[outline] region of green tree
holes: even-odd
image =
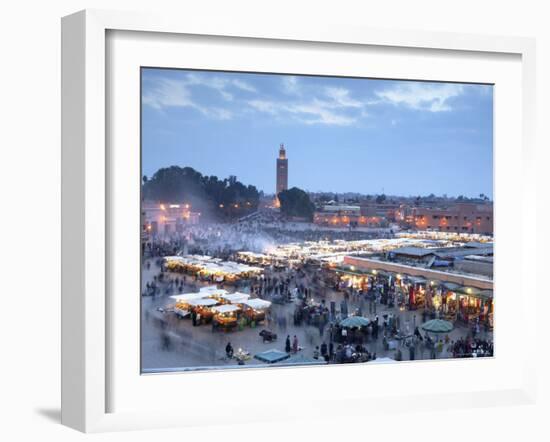
[[[222,180],[215,176],[204,176],[193,168],[187,167],[172,166],[167,168],[160,168],[149,180],[144,180],[143,189],[144,199],[157,201],[179,203],[189,203],[196,210],[214,213],[219,217],[223,216],[236,217],[241,216],[244,211],[256,210],[259,204],[259,193],[255,186],[245,185],[237,180],[236,175]],[[233,210],[227,211],[230,206]]]
[[[376,203],[382,203],[386,200],[386,196],[385,194],[381,194],[376,197]]]
[[[304,191],[296,187],[291,187],[293,188],[280,192],[278,195],[282,213],[288,216],[294,216],[304,218],[310,221],[312,221],[315,208],[314,204],[311,201],[308,194]]]

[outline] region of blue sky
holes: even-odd
[[[147,68],[142,70],[142,173],[150,177],[159,168],[174,165],[193,167],[201,173],[222,178],[235,174],[244,184],[252,184],[267,193],[273,193],[275,186],[275,162],[280,142],[285,144],[289,161],[289,184],[310,191],[355,192],[375,194],[408,195],[446,194],[450,196],[476,196],[482,193],[492,198],[493,142],[493,87],[485,85],[262,74],[231,73]]]

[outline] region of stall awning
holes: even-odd
[[[408,276],[407,279],[414,284],[424,284],[426,283],[426,279],[424,277],[418,276]]]
[[[230,304],[224,304],[226,305],[217,306],[212,308],[212,311],[218,313],[229,313],[234,312],[240,310],[238,306]]]
[[[493,290],[481,290],[478,294],[477,296],[483,299],[493,299]]]
[[[189,305],[197,307],[200,306],[212,306],[218,304],[218,301],[215,300],[210,298],[205,298],[203,299],[199,299],[188,301]]]
[[[241,303],[249,299],[250,295],[245,293],[235,292],[237,293],[224,294],[220,297],[227,301],[231,303]]]
[[[175,300],[178,302],[188,302],[196,300],[205,298],[210,295],[209,293],[205,292],[200,292],[196,293],[188,293],[170,296],[170,298]]]
[[[463,286],[456,290],[456,292],[466,295],[471,296],[478,296],[481,291],[475,287]]]
[[[357,328],[367,326],[369,325],[370,321],[369,319],[364,317],[358,316],[350,316],[340,322],[340,326],[348,328],[357,327]]]
[[[243,304],[251,308],[256,309],[264,309],[270,307],[271,303],[272,302],[264,300],[257,298],[253,298],[255,299],[249,299],[243,302]]]
[[[442,282],[442,286],[451,291],[457,291],[462,288],[462,286],[458,284],[450,282]]]

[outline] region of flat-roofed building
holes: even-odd
[[[192,211],[191,205],[187,203],[164,203],[153,201],[144,201],[142,204],[142,230],[150,235],[157,235],[177,233],[182,230],[184,225],[190,225],[198,224],[200,220],[200,212]]]
[[[458,203],[448,207],[418,207],[414,208],[412,216],[410,220],[414,228],[421,230],[432,230],[459,233],[470,233],[493,234],[493,206],[489,203],[482,204],[468,203]]]
[[[379,227],[385,218],[375,215],[369,216],[360,205],[347,205],[329,204],[321,207],[315,211],[313,220],[315,224],[329,226],[344,226],[367,227]]]

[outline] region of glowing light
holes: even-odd
[[[160,204],[160,209],[164,211],[165,209],[166,211],[166,208],[164,204]]]

